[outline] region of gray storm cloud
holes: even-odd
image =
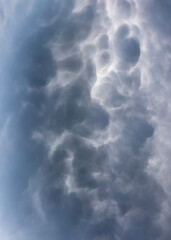
[[[8,6],[2,1],[2,38],[0,79],[1,87],[1,120],[0,148],[2,167],[0,174],[1,195],[0,201],[0,238],[7,240],[75,240],[169,240],[171,235],[170,227],[171,212],[169,164],[170,148],[170,117],[169,96],[170,86],[169,80],[170,72],[170,27],[171,5],[169,1],[154,0],[141,2],[121,0],[94,1],[58,0],[30,2],[26,4],[24,0],[12,3]]]

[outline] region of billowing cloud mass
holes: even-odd
[[[0,239],[5,240],[145,240],[171,240],[171,179],[170,175],[171,133],[170,83],[171,33],[170,23],[171,19],[171,0],[146,0],[142,1],[128,0],[42,0],[18,1],[0,0],[0,130],[0,159],[1,163],[0,174]]]

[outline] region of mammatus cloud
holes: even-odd
[[[169,106],[170,94],[169,76],[170,72],[170,32],[169,23],[171,6],[169,1],[145,1],[141,2],[121,0],[93,1],[60,1],[56,0],[27,3],[23,1],[8,5],[2,0],[1,16],[3,36],[0,41],[2,43],[1,58],[1,119],[0,149],[1,157],[0,183],[2,195],[0,199],[0,237],[6,240],[38,240],[73,240],[136,240],[169,240],[171,233],[169,228],[170,222],[170,165],[169,161],[170,151],[170,110]]]

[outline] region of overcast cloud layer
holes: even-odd
[[[48,0],[0,0],[0,191],[0,239],[5,240],[171,240],[171,165],[170,161],[171,151],[171,93],[171,44],[171,0]]]

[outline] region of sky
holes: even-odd
[[[5,240],[171,240],[171,161],[171,81],[171,0],[5,0],[0,0],[0,239]]]

